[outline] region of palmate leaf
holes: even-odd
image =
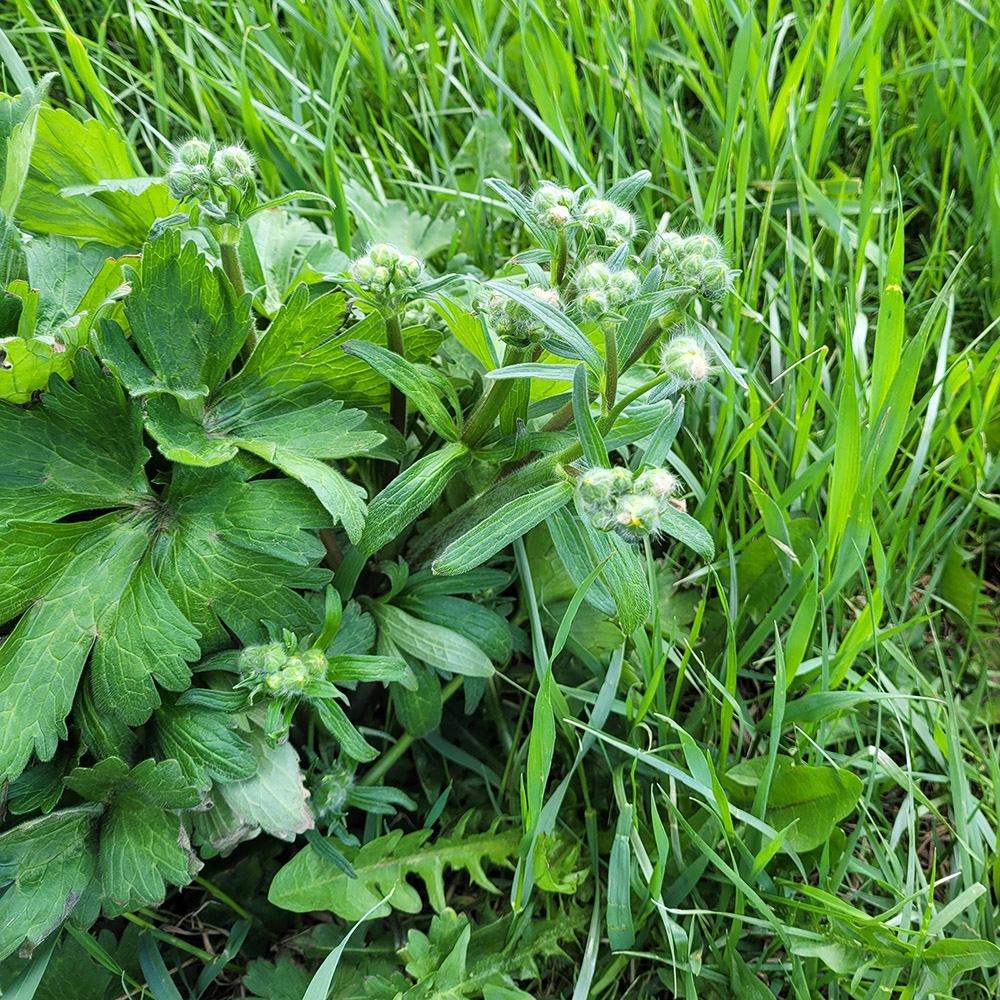
[[[39,109],[31,155],[31,166],[14,213],[25,228],[33,232],[58,234],[80,240],[101,240],[114,245],[140,247],[155,220],[171,214],[176,205],[165,184],[153,178],[138,177],[126,141],[119,133],[94,119],[79,123],[69,112],[43,106]]]
[[[182,245],[180,231],[171,228],[155,241],[145,244],[139,267],[125,270],[132,289],[125,303],[125,315],[141,361],[126,341],[121,326],[108,320],[101,324],[101,339],[105,360],[117,370],[132,395],[164,392],[183,399],[203,398],[220,383],[250,331],[250,298],[238,300],[223,270],[211,267],[192,241]]]
[[[349,921],[360,919],[392,890],[392,899],[377,910],[374,916],[387,917],[393,908],[409,913],[421,912],[421,896],[406,878],[412,874],[418,875],[425,884],[429,901],[437,913],[446,906],[443,878],[446,868],[465,869],[476,884],[488,891],[497,891],[483,869],[483,861],[496,865],[505,865],[516,852],[520,836],[516,830],[498,833],[494,829],[478,834],[466,834],[468,813],[451,834],[428,844],[432,831],[426,829],[407,834],[396,830],[370,841],[360,848],[347,848],[343,851],[358,877],[354,880],[310,846],[303,849],[279,871],[272,882],[268,899],[275,905],[294,912],[329,910]]]
[[[0,962],[20,947],[33,948],[75,911],[84,924],[98,915],[99,899],[92,886],[97,869],[96,828],[101,807],[86,805],[41,816],[0,834],[0,887],[6,886],[0,897]]]
[[[307,308],[308,292],[303,284],[280,310],[242,373],[220,385],[250,331],[249,296],[237,302],[228,280],[221,270],[212,268],[191,241],[181,247],[181,235],[173,229],[146,247],[124,310],[135,346],[130,346],[120,325],[104,320],[99,341],[104,360],[118,373],[133,396],[144,395],[145,426],[167,459],[208,468],[232,460],[241,449],[262,458],[310,488],[335,520],[341,521],[353,542],[360,538],[365,516],[365,491],[342,476],[328,461],[371,452],[387,439],[363,411],[345,408],[321,382],[322,367],[309,358],[283,374],[276,357],[304,336],[302,324],[322,323],[311,335],[330,336],[344,319],[343,296],[323,296],[321,308]]]
[[[267,639],[262,620],[311,623],[315,612],[290,588],[322,586],[330,574],[312,568],[324,549],[302,526],[322,526],[327,515],[307,490],[289,480],[252,480],[250,470],[239,460],[215,469],[175,468],[167,490],[157,494],[145,479],[139,415],[88,353],[80,353],[75,388],[54,379],[54,391],[32,410],[0,405],[0,433],[12,452],[0,465],[0,509],[17,517],[0,526],[0,621],[20,618],[0,649],[0,780],[17,777],[34,750],[42,761],[52,758],[90,657],[87,679],[96,712],[132,725],[143,723],[161,702],[157,686],[180,691],[190,683],[187,662],[231,643],[230,631],[247,644]],[[93,519],[54,524],[51,519],[96,509],[111,511]]]
[[[104,911],[111,915],[163,900],[166,890],[165,882],[186,886],[201,866],[192,853],[178,810],[197,806],[202,799],[198,790],[187,783],[177,760],[143,761],[131,769],[121,759],[111,757],[90,768],[76,768],[65,780],[66,785],[87,800],[106,804],[100,824],[97,871],[104,899]]]

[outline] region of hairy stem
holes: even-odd
[[[618,369],[618,355],[616,335],[616,326],[612,323],[606,323],[604,327],[605,353],[606,370],[605,375],[605,383],[604,404],[607,409],[614,408],[617,391]]]
[[[510,379],[499,379],[493,381],[478,402],[463,430],[462,441],[472,448],[492,429],[505,401],[510,393],[514,380]],[[505,367],[523,362],[527,355],[527,349],[507,344],[501,366]]]
[[[393,425],[401,434],[405,435],[406,413],[406,396],[393,384],[390,390],[390,415]],[[401,327],[398,314],[394,313],[386,317],[385,324],[388,349],[400,356],[404,356],[404,347]]]

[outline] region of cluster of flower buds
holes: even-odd
[[[589,229],[603,232],[606,242],[611,245],[617,245],[632,239],[636,233],[636,219],[630,212],[610,201],[594,197],[584,202],[579,210],[579,218],[582,224]]]
[[[395,247],[385,242],[372,245],[365,254],[358,258],[350,265],[349,273],[361,288],[377,296],[384,296],[413,286],[422,274],[422,265],[418,258],[402,253]]]
[[[657,261],[663,269],[664,283],[686,285],[707,298],[718,299],[731,291],[737,272],[730,269],[726,263],[722,246],[717,238],[709,234],[702,234],[686,237],[674,232],[668,232],[661,235],[656,256]]]
[[[664,510],[681,488],[680,482],[674,474],[665,468],[651,468],[634,477],[631,471],[624,467],[602,468],[585,469],[575,482],[581,507],[595,528],[602,531],[614,531],[629,540],[636,541],[643,537],[656,536],[660,530],[660,520]]]
[[[637,295],[642,284],[636,272],[626,267],[612,272],[603,262],[593,262],[584,266],[576,275],[575,282],[578,292],[576,303],[585,317],[593,319],[600,319],[611,311],[619,308]]]
[[[544,325],[526,306],[501,293],[493,293],[488,302],[487,309],[493,330],[501,339],[515,347],[526,347],[540,342],[544,334]],[[541,302],[557,309],[561,308],[559,293],[553,288],[535,285],[526,287],[526,291]]]
[[[671,389],[675,391],[682,388],[707,384],[715,377],[719,370],[710,357],[703,343],[681,326],[679,331],[663,345],[660,358],[662,370],[668,375]]]
[[[539,225],[549,229],[562,230],[568,226],[572,220],[572,213],[576,200],[576,194],[570,189],[561,187],[554,184],[544,183],[534,193],[531,200]]]
[[[254,695],[262,690],[272,697],[293,696],[302,694],[310,680],[326,678],[328,665],[326,657],[319,648],[312,648],[300,653],[287,643],[246,647],[240,652],[239,665],[242,686],[249,687]]]
[[[255,189],[255,167],[252,155],[236,145],[220,146],[194,137],[176,149],[173,162],[166,172],[165,179],[171,194],[179,200],[196,199],[212,203],[228,201],[230,192],[237,201]]]
[[[607,244],[614,246],[632,239],[636,233],[636,219],[628,210],[606,199],[592,198],[580,202],[577,193],[572,190],[553,183],[543,183],[533,193],[531,202],[538,224],[547,229],[562,231],[575,221],[588,230],[601,232]]]

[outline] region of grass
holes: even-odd
[[[25,66],[5,54],[6,88],[55,68],[54,95],[127,130],[156,168],[168,143],[198,133],[245,140],[258,157],[269,193],[312,187],[342,206],[320,219],[349,249],[352,210],[371,196],[458,221],[453,249],[490,272],[519,247],[519,236],[483,182],[496,174],[524,187],[541,178],[602,186],[643,166],[654,172],[640,205],[646,227],[719,230],[740,273],[734,305],[711,318],[719,340],[747,378],[690,401],[673,456],[723,554],[709,567],[667,550],[655,565],[663,627],[628,649],[610,723],[576,772],[573,730],[554,740],[553,779],[576,775],[558,813],[566,832],[580,838],[605,900],[608,923],[581,924],[568,948],[579,970],[550,974],[550,994],[614,998],[632,990],[682,996],[896,997],[1000,995],[996,968],[954,958],[941,941],[997,938],[1000,903],[997,725],[1000,719],[996,589],[1000,582],[1000,339],[1000,204],[996,132],[1000,126],[1000,7],[985,2],[665,0],[564,5],[455,0],[393,5],[128,0],[106,5],[11,0],[0,24]],[[768,846],[751,824],[734,824],[719,781],[742,761],[764,760],[760,790],[745,811],[762,817],[779,751],[811,766],[837,764],[863,781],[860,810],[804,869],[767,859]],[[534,701],[511,685],[486,697],[487,734],[449,706],[447,738],[413,746],[412,770],[394,770],[394,783],[423,789],[427,809],[443,793],[517,812],[516,776],[532,758]],[[536,649],[551,641],[566,603],[545,587],[545,541],[529,537],[522,558],[521,618],[535,622]],[[594,703],[609,660],[575,630],[553,676],[573,715]],[[634,940],[612,954],[607,928],[628,910]]]

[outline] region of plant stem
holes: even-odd
[[[604,400],[605,406],[609,409],[614,408],[617,390],[618,370],[618,355],[615,324],[606,322],[604,329],[605,351],[605,387]]]
[[[478,402],[463,430],[462,441],[472,448],[491,430],[513,386],[514,379],[499,379],[493,381]],[[505,367],[523,362],[527,356],[528,349],[507,344],[501,366]]]
[[[404,733],[373,767],[366,772],[358,782],[361,787],[374,785],[386,774],[413,742],[414,738],[410,733]],[[441,691],[441,700],[442,704],[446,703],[462,684],[463,675],[455,675]]]
[[[556,264],[552,274],[552,285],[555,287],[561,286],[564,281],[568,257],[568,248],[565,232],[560,232],[558,239],[557,250]]]
[[[241,298],[246,292],[246,288],[238,253],[239,232],[237,229],[236,242],[231,243],[227,242],[220,243],[221,259],[223,268],[232,285],[237,298]]]

